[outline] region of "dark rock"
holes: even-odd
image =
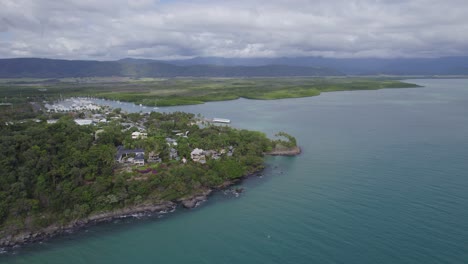
[[[245,189],[241,187],[237,187],[236,189],[235,187],[235,192],[240,193],[242,193],[244,190]]]

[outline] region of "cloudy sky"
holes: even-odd
[[[21,57],[36,57],[107,60],[128,57],[162,59],[188,58],[198,56],[247,57],[314,56],[337,57],[430,57],[468,55],[468,0],[328,0],[324,1],[316,0],[237,0],[233,1],[209,0],[194,1],[173,0],[0,0],[0,58]]]

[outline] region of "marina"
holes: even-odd
[[[84,110],[93,111],[102,110],[103,106],[97,104],[92,101],[92,99],[83,97],[72,97],[74,98],[70,98],[63,100],[62,100],[53,104],[49,104],[47,103],[44,105],[48,112],[60,112],[81,111],[86,111]]]

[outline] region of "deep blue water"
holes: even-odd
[[[268,167],[261,177],[253,177],[243,182],[246,192],[237,198],[218,193],[200,207],[193,210],[180,209],[172,214],[159,219],[155,217],[136,220],[122,220],[89,228],[74,234],[51,240],[39,245],[28,246],[0,256],[1,263],[275,263],[468,263],[468,80],[409,80],[426,87],[420,88],[326,93],[316,97],[270,101],[242,100],[160,109],[164,111],[178,110],[201,113],[207,117],[231,118],[233,126],[263,131],[271,135],[278,131],[285,131],[296,136],[305,153],[297,157],[275,157],[267,159]]]

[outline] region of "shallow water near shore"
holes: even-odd
[[[179,209],[162,217],[129,218],[95,226],[39,244],[22,247],[0,255],[0,263],[282,263],[468,263],[468,88],[468,79],[449,80],[409,80],[426,87],[418,88],[325,93],[315,97],[271,101],[241,100],[209,103],[202,105],[161,108],[154,111],[184,111],[202,114],[208,118],[215,117],[232,119],[232,126],[262,131],[270,135],[283,130],[296,137],[304,152],[298,157],[267,157],[267,168],[260,177],[254,176],[240,183],[246,189],[238,198],[218,191],[209,200],[194,210]],[[144,111],[153,109],[106,101],[125,110]]]

